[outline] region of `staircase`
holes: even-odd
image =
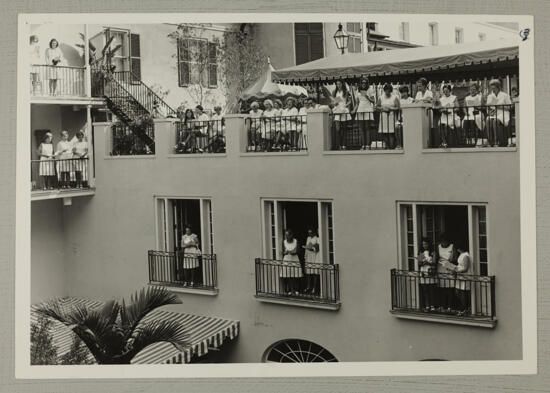
[[[139,121],[146,117],[153,116],[155,111],[160,111],[166,116],[176,116],[176,112],[153,91],[130,71],[123,71],[119,72],[114,72],[103,78],[103,90],[102,92],[108,108],[125,126],[129,128],[150,151],[154,152],[155,146],[153,125],[143,124]]]

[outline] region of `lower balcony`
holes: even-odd
[[[149,282],[150,285],[160,285],[176,292],[196,293],[210,295],[215,295],[218,293],[217,280],[217,263],[216,254],[186,254],[180,250],[171,252],[148,250]]]
[[[332,310],[338,310],[340,306],[339,279],[339,264],[328,264],[306,263],[264,259],[256,258],[255,263],[256,291],[256,298],[261,301],[289,305]]]
[[[452,274],[444,274],[428,275],[424,272],[391,269],[391,296],[392,306],[391,313],[399,318],[493,328],[497,322],[495,311],[495,276],[489,276]]]
[[[86,156],[85,158],[55,159],[31,160],[31,196],[32,200],[37,200],[63,198],[67,199],[78,196],[94,195],[95,191],[91,186],[90,161]]]

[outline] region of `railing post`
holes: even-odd
[[[307,131],[308,135],[307,140],[308,145],[307,147],[309,154],[323,154],[324,151],[330,150],[330,144],[331,140],[329,118],[329,109],[324,107],[309,110],[307,114]]]
[[[176,130],[176,119],[154,119],[155,135],[155,155],[165,157],[169,155],[174,154],[175,136]]]
[[[430,134],[429,123],[429,116],[428,111],[429,105],[421,103],[415,103],[402,106],[403,128],[403,146],[406,154],[410,153],[415,154],[421,153],[423,149],[428,148],[429,132]]]
[[[238,114],[229,114],[224,116],[225,120],[225,127],[226,151],[228,155],[236,154],[235,155],[246,152],[247,142],[247,131],[245,125],[245,119],[248,115]]]

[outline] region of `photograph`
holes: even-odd
[[[120,377],[116,367],[135,377],[245,376],[254,367],[255,375],[354,375],[389,375],[536,372],[536,343],[528,339],[536,325],[536,314],[525,310],[534,306],[536,275],[534,200],[524,196],[534,192],[534,74],[532,17],[495,15],[287,14],[202,14],[199,19],[189,14],[20,14],[18,45],[18,201],[28,213],[17,218],[20,246],[17,250],[16,345],[18,378]]]

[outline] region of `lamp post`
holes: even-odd
[[[341,50],[343,55],[345,53],[345,49],[348,45],[349,36],[345,30],[343,28],[341,23],[340,24],[339,22],[338,29],[334,35],[334,39],[336,43],[337,48]]]

